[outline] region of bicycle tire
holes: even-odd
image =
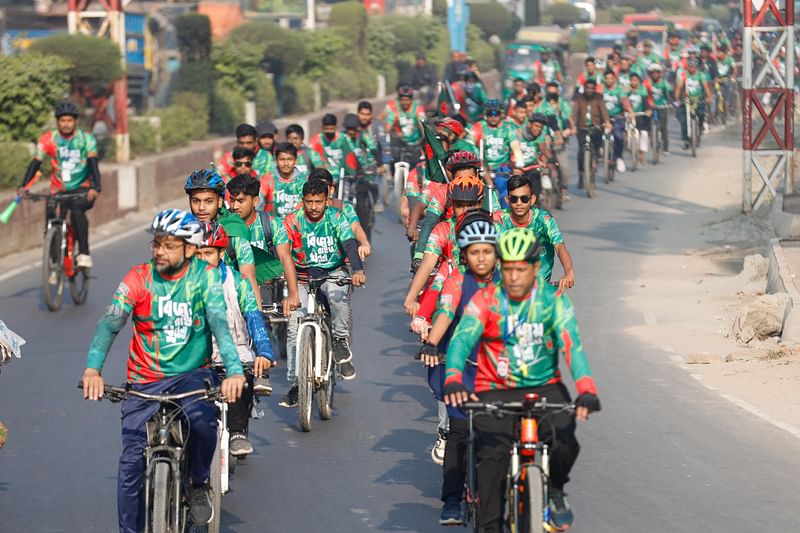
[[[696,157],[697,153],[698,141],[697,137],[698,133],[698,126],[696,117],[692,117],[690,127],[691,127],[690,140],[691,153],[692,157]]]
[[[75,275],[69,279],[69,284],[71,296],[74,304],[77,305],[81,305],[85,303],[88,296],[89,284],[90,277],[88,269],[80,268],[81,269],[75,268]],[[78,245],[76,241],[73,245],[72,256],[73,260],[78,256]]]
[[[614,153],[613,140],[607,138],[604,142],[605,175],[606,182],[609,183],[613,182],[614,178],[615,166]]]
[[[639,157],[639,145],[640,135],[637,128],[635,135],[634,133],[633,138],[631,144],[631,163],[632,171],[636,171],[638,167]]]
[[[540,468],[534,465],[529,465],[524,468],[521,477],[521,484],[523,491],[521,495],[523,499],[522,503],[524,511],[522,514],[520,533],[544,533],[544,477]]]
[[[311,362],[313,358],[314,342],[314,334],[312,329],[306,328],[303,332],[302,337],[298,340],[297,351],[297,374],[298,396],[298,420],[300,428],[303,432],[307,432],[311,430],[312,393],[313,395],[312,380],[312,373]]]
[[[222,433],[221,428],[218,433],[216,448],[211,465],[209,482],[211,491],[212,518],[208,525],[207,529],[208,533],[219,533],[221,528],[221,508],[222,486],[222,467],[220,439]]]
[[[152,496],[151,529],[152,533],[167,533],[171,531],[170,516],[170,499],[169,495],[170,487],[170,465],[165,462],[156,462],[154,470],[152,488]]]
[[[42,284],[43,294],[46,306],[51,311],[55,311],[59,310],[63,301],[64,283],[64,270],[63,265],[64,261],[63,252],[61,247],[62,239],[62,233],[60,225],[54,224],[47,231],[45,235],[43,247],[42,270]],[[52,273],[55,273],[56,282],[53,286],[49,282]]]
[[[322,384],[316,393],[316,401],[321,420],[328,420],[332,418],[333,412],[333,399],[335,383],[335,368],[325,368],[324,370],[328,375],[328,380]],[[322,351],[323,355],[329,353],[330,348],[328,345],[328,337],[323,334],[323,342]]]
[[[660,130],[659,126],[656,122],[655,117],[651,117],[651,134],[652,152],[651,161],[654,165],[659,163],[660,153],[661,148],[660,145]]]
[[[391,181],[394,175],[387,169],[384,173],[381,182],[381,191],[382,201],[385,207],[389,206],[391,202],[390,199],[390,195],[392,191]]]
[[[404,192],[405,178],[406,180],[404,169],[397,168],[394,174],[394,181],[393,185],[394,191],[394,197],[395,207],[399,217],[401,208],[401,198]]]
[[[586,182],[585,185],[587,197],[591,199],[594,195],[595,175],[593,152],[594,148],[591,146],[589,150],[584,150],[584,174]]]

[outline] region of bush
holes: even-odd
[[[367,61],[353,63],[352,68],[335,70],[325,79],[322,86],[323,94],[333,100],[354,100],[362,98],[374,97],[377,91],[377,72],[365,62]]]
[[[145,121],[135,120],[129,121],[129,133],[131,154],[134,158],[157,152],[157,133],[155,128]]]
[[[224,86],[218,85],[211,97],[211,106],[210,119],[211,129],[214,133],[226,135],[230,135],[238,124],[244,122],[246,98],[239,92],[234,89]]]
[[[567,27],[580,21],[580,10],[571,4],[560,2],[559,2],[548,5],[544,10],[544,14],[552,18],[552,23],[562,27]]]
[[[252,98],[256,87],[256,76],[261,71],[260,63],[263,56],[263,52],[252,47],[242,47],[230,42],[215,47],[212,53],[212,60],[217,83],[240,92],[248,98]]]
[[[177,18],[175,25],[178,43],[178,47],[183,61],[187,62],[207,60],[211,53],[212,41],[211,26],[209,18],[205,15],[196,13],[188,13]]]
[[[261,62],[269,72],[279,75],[287,75],[298,70],[305,57],[304,32],[298,32],[282,28],[273,22],[263,21],[252,21],[237,27],[230,35],[227,42],[234,44],[240,51],[248,48],[261,55]]]
[[[398,43],[397,37],[384,25],[370,24],[367,29],[367,41],[366,58],[368,63],[377,70],[385,73],[393,69],[393,65],[395,60],[395,54],[394,50]]]
[[[298,76],[292,76],[284,79],[280,89],[280,93],[281,107],[284,115],[289,115],[306,113],[314,111],[314,95],[313,82],[307,78]],[[325,102],[324,93],[323,95],[323,105]]]
[[[32,43],[28,50],[39,53],[59,56],[69,61],[71,65],[68,74],[74,84],[82,85],[105,86],[123,76],[120,60],[119,46],[107,39],[80,34],[58,34],[38,40]]]
[[[470,12],[470,23],[478,26],[486,39],[494,35],[496,35],[505,41],[512,41],[515,37],[521,26],[521,20],[514,14],[509,11],[501,4],[493,0],[487,3],[481,3],[471,4],[469,8]]]
[[[612,8],[612,18],[615,10],[626,7],[633,10],[627,13],[645,13],[657,9],[664,12],[685,12],[688,6],[688,2],[684,0],[617,0],[617,8]],[[623,20],[621,15],[618,22]]]
[[[3,74],[0,79],[0,142],[20,140],[33,141],[41,134],[41,130],[52,116],[54,105],[63,100],[68,91],[67,74],[71,63],[59,57],[27,54],[23,56],[0,56],[0,70]]]
[[[254,100],[256,105],[256,111],[257,121],[270,120],[276,116],[277,112],[277,97],[273,81],[264,73],[260,71],[256,73],[254,96]]]
[[[14,188],[18,187],[22,180],[25,170],[30,162],[32,157],[29,144],[21,142],[0,142],[0,188]]]
[[[166,108],[155,110],[152,114],[161,118],[161,129],[162,149],[188,145],[191,140],[201,139],[207,135],[209,126],[208,119],[208,103],[203,103],[202,96],[191,93],[180,93],[173,96],[173,104]]]
[[[589,30],[578,30],[571,36],[569,45],[569,49],[571,53],[582,52],[588,52],[588,42]]]
[[[334,4],[331,10],[328,26],[337,29],[343,36],[347,37],[352,49],[360,52],[366,48],[366,31],[368,24],[368,20],[366,10],[362,2],[342,2],[344,3]]]
[[[202,139],[208,134],[209,126],[209,96],[206,94],[201,94],[189,92],[177,92],[172,94],[171,103],[172,107],[181,107],[186,108],[192,115],[191,124],[187,126],[191,128],[192,133],[191,139]]]
[[[476,25],[470,24],[468,28],[467,41],[467,52],[477,63],[480,70],[485,72],[495,67],[496,65],[494,48],[482,38],[481,31]]]
[[[203,60],[201,61],[185,62],[181,64],[174,90],[182,92],[191,92],[207,94],[213,90],[214,74],[213,66],[211,60]]]

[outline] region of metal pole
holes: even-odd
[[[128,104],[128,98],[126,68],[126,44],[125,16],[120,0],[111,0],[110,5],[111,10],[108,14],[110,22],[110,32],[111,40],[119,45],[120,59],[123,74],[121,78],[114,83],[113,92],[114,96],[115,128],[114,134],[116,145],[116,158],[118,162],[128,162],[130,158],[130,147],[127,116]]]
[[[750,213],[752,209],[752,138],[752,110],[751,101],[752,79],[752,41],[753,31],[751,26],[752,22],[752,0],[743,0],[743,7],[744,16],[743,47],[742,76],[742,146],[743,150],[742,163],[742,213]]]
[[[785,95],[786,99],[785,130],[785,157],[786,193],[793,193],[796,189],[794,157],[794,92],[795,82],[794,75],[796,63],[796,56],[793,43],[795,43],[794,19],[795,15],[793,1],[789,0],[786,7],[787,15],[787,33],[785,61],[785,70],[786,88]]]

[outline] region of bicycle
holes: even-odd
[[[613,182],[616,169],[616,163],[614,159],[614,141],[612,131],[604,131],[602,140],[603,144],[603,158],[605,178],[605,182],[609,183]]]
[[[561,412],[574,413],[574,403],[552,403],[534,393],[527,393],[523,402],[467,402],[461,407],[468,412],[467,477],[465,488],[466,515],[473,523],[477,532],[477,502],[476,481],[474,416],[489,415],[497,417],[510,416],[521,417],[511,451],[507,477],[506,514],[507,526],[511,533],[542,533],[546,531],[556,531],[549,525],[550,519],[549,500],[550,446],[539,439],[539,428],[547,418]],[[553,428],[553,440],[556,433]]]
[[[396,209],[399,215],[401,212],[401,203],[405,190],[408,176],[412,167],[419,158],[420,148],[416,145],[410,145],[399,139],[400,146],[395,145],[393,149],[394,158],[394,167],[392,184]]]
[[[539,193],[536,203],[537,207],[547,211],[551,211],[556,208],[559,204],[560,191],[549,173],[549,166],[537,163],[520,169],[523,174],[533,183],[534,179],[540,182]]]
[[[585,179],[584,183],[586,191],[587,197],[591,198],[595,196],[596,165],[597,155],[592,140],[592,131],[600,131],[600,127],[592,126],[587,128],[578,128],[578,132],[583,134],[583,148],[581,156],[583,159],[583,170]]]
[[[660,161],[660,156],[664,146],[661,134],[660,120],[660,113],[663,112],[665,113],[669,106],[657,106],[653,108],[653,113],[651,118],[650,135],[651,153],[652,151],[651,160],[652,164],[658,164]]]
[[[332,418],[335,386],[339,373],[339,367],[334,362],[332,348],[333,342],[330,312],[326,297],[320,289],[325,282],[335,283],[341,286],[352,284],[352,279],[348,277],[323,276],[323,277],[308,279],[307,315],[300,321],[297,334],[297,374],[298,396],[298,417],[301,430],[306,432],[311,431],[312,397],[315,393],[320,419],[325,420]]]
[[[52,195],[44,194],[27,193],[25,197],[33,201],[46,200],[46,213],[54,213],[53,217],[47,219],[43,243],[42,274],[42,284],[44,299],[49,310],[56,311],[61,307],[63,299],[64,280],[68,280],[72,298],[75,305],[82,305],[88,297],[90,274],[89,269],[76,267],[75,260],[78,254],[78,247],[73,228],[67,215],[69,210],[64,208],[64,203],[72,200],[86,198],[86,192],[72,192]]]
[[[104,385],[104,397],[115,403],[134,398],[159,403],[159,409],[147,423],[147,445],[145,449],[144,502],[144,533],[175,533],[187,531],[192,524],[189,518],[189,455],[184,453],[190,429],[186,431],[181,414],[184,410],[175,402],[194,397],[193,401],[211,401],[224,403],[219,387],[211,387],[209,381],[206,388],[175,394],[147,394],[132,389],[130,383],[123,387]],[[218,416],[219,421],[217,447],[211,466],[210,482],[212,495],[213,519],[207,526],[208,533],[218,533],[220,529],[221,497],[227,486],[227,468],[222,468],[227,462],[227,450],[223,435],[227,430],[226,409],[222,408]],[[206,524],[193,526],[205,529]],[[83,389],[82,381],[77,387]]]
[[[684,100],[684,104],[686,116],[687,132],[692,157],[696,157],[698,148],[700,144],[700,138],[699,123],[696,111],[698,105],[698,101],[687,97]]]

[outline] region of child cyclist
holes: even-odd
[[[229,244],[229,238],[222,226],[216,222],[201,222],[203,234],[195,256],[221,271],[224,298],[226,303],[228,325],[248,382],[239,400],[229,405],[228,416],[228,428],[231,434],[230,453],[234,456],[244,456],[253,452],[253,447],[247,437],[249,417],[253,404],[253,384],[254,376],[259,377],[272,366],[274,359],[271,343],[251,285],[240,273],[227,266],[222,257]],[[216,368],[221,369],[222,360],[215,340],[213,346],[212,361]]]
[[[467,304],[476,292],[496,281],[495,271],[496,257],[495,245],[497,241],[498,232],[489,213],[483,210],[474,210],[466,212],[457,223],[456,233],[461,266],[467,270],[455,269],[445,282],[438,300],[438,310],[434,316],[433,325],[420,351],[420,359],[428,368],[429,383],[441,406],[444,398],[444,358],[453,332]],[[462,525],[463,521],[461,501],[466,471],[466,447],[468,435],[468,426],[465,413],[458,407],[447,407],[449,422],[445,442],[445,451],[443,461],[443,480],[441,498],[444,503],[440,519],[440,525]],[[464,371],[464,384],[471,391],[476,371],[475,351]]]

